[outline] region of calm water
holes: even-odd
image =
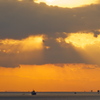
[[[100,100],[100,94],[99,94],[95,92],[76,92],[76,94],[73,93],[75,92],[38,92],[37,95],[33,95],[33,97],[30,92],[0,92],[0,100]]]

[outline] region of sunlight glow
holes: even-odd
[[[96,37],[95,38],[93,33],[71,33],[73,34],[69,34],[69,35],[65,40],[66,43],[72,43],[74,46],[84,48],[87,46],[94,45],[92,44],[100,43],[100,36]]]
[[[42,40],[43,40],[41,35],[40,37],[38,36],[35,37],[30,37],[22,40],[21,45],[22,45],[22,49],[25,50],[29,50],[38,49],[42,49],[43,46],[41,45],[43,44]]]
[[[0,40],[0,52],[11,53],[19,53],[21,51],[27,51],[38,50],[43,49],[43,36],[41,35],[39,36],[31,36],[21,40],[8,39]]]
[[[70,7],[71,8],[80,6],[87,5],[94,3],[97,3],[97,0],[87,0],[89,1],[85,0],[35,0],[36,3],[44,2],[48,5],[58,6],[63,7]]]
[[[46,2],[53,2],[55,0],[46,0]]]
[[[24,1],[22,0],[17,0],[20,1]]]

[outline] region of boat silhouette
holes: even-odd
[[[33,90],[31,93],[31,95],[36,95],[36,92]]]

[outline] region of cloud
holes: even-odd
[[[53,38],[48,38],[44,40],[43,37],[44,36],[31,36],[27,38],[19,40],[9,39],[0,40],[0,66],[7,67],[17,67],[21,65],[34,65],[51,64],[55,64],[62,63],[60,64],[67,63],[89,63],[89,61],[84,59],[77,51],[76,49],[75,51],[74,45],[66,43],[64,40],[59,43],[58,41]]]
[[[86,32],[86,34],[89,34],[90,32],[94,33],[94,38],[98,37],[99,33],[100,33],[99,28],[100,30],[100,19],[99,21],[100,13],[99,14],[100,5],[98,4],[90,5],[82,7],[72,8],[63,8],[55,6],[48,6],[44,3],[37,4],[31,1],[25,0],[24,0],[20,2],[16,0],[0,0],[0,66],[7,67],[16,67],[22,65],[20,64],[33,65],[46,64],[67,63],[89,63],[93,64],[94,62],[91,61],[82,55],[76,48],[78,48],[73,44],[75,43],[68,43],[64,40],[67,38],[68,39],[70,33],[74,34],[77,32]],[[87,48],[88,52],[89,52],[90,48]],[[82,54],[83,53],[85,51],[81,50]]]
[[[96,30],[100,28],[100,19],[99,21],[100,13],[99,14],[100,5],[98,4],[90,5],[82,7],[75,8],[69,9],[71,8],[62,8],[54,6],[48,6],[44,3],[37,4],[33,2],[29,2],[28,0],[24,0],[21,2],[16,1],[18,0],[0,0],[0,38],[13,38],[20,39],[25,38],[28,36],[36,34],[43,34],[43,33],[50,36],[54,36],[56,32],[65,32],[69,33],[81,31],[89,31]]]

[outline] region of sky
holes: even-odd
[[[71,0],[62,0],[62,3],[58,0],[4,0],[0,0],[0,91],[32,91],[33,89],[40,92],[47,91],[92,91],[90,90],[97,91],[100,86],[100,60],[99,62],[100,56],[100,10],[99,12],[100,6],[100,0],[79,0],[75,1]]]
[[[82,6],[95,3],[99,3],[98,2],[97,0],[87,0],[89,1],[85,0],[33,0],[37,3],[44,2],[48,5],[50,5],[62,7],[68,7],[72,8],[75,7]],[[23,0],[18,0],[21,1]]]

